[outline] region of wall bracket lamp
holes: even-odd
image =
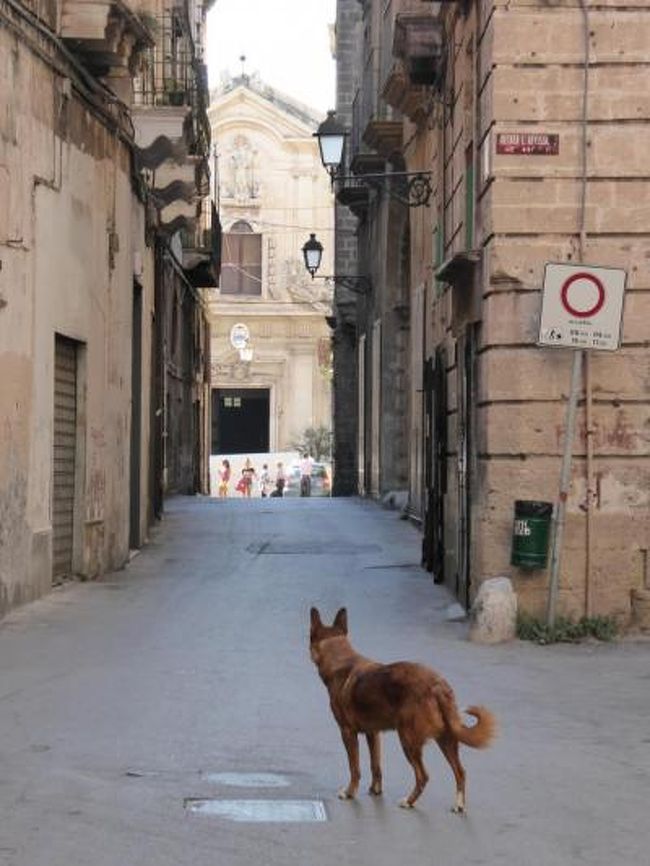
[[[357,294],[368,294],[371,290],[371,281],[367,276],[361,275],[342,275],[316,276],[316,273],[320,266],[323,252],[323,247],[316,237],[315,233],[310,233],[309,240],[303,245],[302,249],[304,258],[305,266],[313,279],[322,279],[340,285]]]
[[[362,186],[381,190],[409,207],[428,206],[433,191],[430,177],[432,172],[377,172],[346,175],[341,172],[345,139],[348,134],[344,127],[336,120],[334,111],[329,111],[326,120],[321,123],[314,135],[318,140],[322,164],[329,173],[332,187],[340,190]]]

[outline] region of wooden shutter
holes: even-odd
[[[52,514],[53,532],[53,583],[59,582],[72,572],[74,524],[74,506],[76,439],[77,367],[77,350],[74,342],[57,335],[55,345],[53,458]]]
[[[261,235],[250,233],[229,233],[224,236],[224,246],[220,284],[220,290],[222,294],[261,295]]]

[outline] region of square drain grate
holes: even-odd
[[[327,821],[327,815],[323,801],[316,800],[244,800],[198,799],[185,799],[185,809],[194,814],[223,818],[236,822],[259,823],[294,823],[323,822]]]
[[[224,772],[210,772],[206,773],[202,773],[202,778],[206,781],[213,784],[233,787],[254,788],[277,788],[288,787],[290,783],[286,776],[274,773],[246,773]]]

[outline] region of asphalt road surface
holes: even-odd
[[[418,567],[420,535],[394,514],[357,500],[276,500],[226,501],[175,499],[146,549],[124,570],[97,582],[70,585],[11,615],[0,624],[0,865],[13,866],[384,866],[515,864],[519,866],[638,866],[650,862],[650,642],[544,648],[518,643],[491,649],[474,646],[466,640],[467,625],[443,620],[450,597]],[[362,743],[363,790],[356,802],[339,802],[335,792],[346,779],[346,760],[326,694],[308,655],[308,617],[314,603],[328,619],[342,604],[348,607],[352,642],[361,653],[383,660],[414,659],[434,666],[452,682],[461,706],[483,702],[499,716],[500,737],[488,752],[461,749],[468,776],[468,816],[451,815],[454,787],[450,770],[434,744],[425,751],[431,782],[413,811],[399,809],[396,802],[410,789],[412,778],[394,734],[385,735],[383,798],[368,797],[367,754]]]

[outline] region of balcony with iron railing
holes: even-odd
[[[113,90],[128,104],[131,100],[131,80],[133,71],[138,65],[140,53],[154,45],[154,36],[144,20],[137,12],[133,0],[61,0],[60,11],[60,34],[67,47],[91,73],[99,78],[110,80]]]
[[[394,52],[395,32],[399,27],[399,23],[405,16],[416,15],[427,17],[433,19],[432,13],[422,8],[422,0],[384,0],[381,24],[381,56],[380,75],[378,85],[380,93],[382,93],[388,81],[394,72],[397,61]]]
[[[194,68],[194,48],[182,8],[167,9],[163,14],[152,19],[152,28],[155,33],[156,43],[147,50],[142,57],[140,73],[135,81],[135,105],[153,107],[162,106],[191,106],[193,90],[196,86]]]
[[[210,148],[210,130],[207,114],[209,95],[206,69],[197,52],[190,20],[190,3],[186,0],[175,0],[176,4],[148,23],[157,41],[145,51],[134,85],[135,102],[132,111],[136,140],[138,164],[146,171],[151,203],[156,213],[156,225],[161,234],[170,236],[179,231],[192,234],[192,239],[186,238],[187,248],[197,255],[200,264],[203,245],[194,235],[197,220],[201,221],[197,208],[210,191],[208,160]],[[192,271],[197,265],[192,263],[189,267]]]
[[[188,278],[195,287],[202,288],[214,288],[218,285],[221,266],[221,256],[222,234],[220,218],[214,203],[209,198],[204,198],[197,203],[197,214],[195,224],[181,230],[181,241],[183,249],[183,267]]]
[[[207,157],[210,151],[211,135],[210,123],[208,117],[209,97],[208,70],[206,64],[195,58],[193,66],[195,86],[191,92],[192,122],[192,140],[190,144],[190,152]]]
[[[158,117],[158,123],[161,133],[173,138],[184,137],[189,154],[205,155],[209,152],[210,130],[207,112],[209,97],[207,68],[201,59],[191,32],[186,4],[167,9],[162,15],[152,19],[151,27],[156,37],[156,43],[144,52],[140,66],[140,72],[134,82],[134,107],[140,121],[147,111],[156,110],[164,112],[164,117]]]
[[[402,123],[395,110],[381,99],[379,84],[381,72],[381,51],[379,47],[373,47],[366,54],[360,85],[354,97],[352,108],[352,127],[350,141],[351,171],[365,171],[378,167],[400,147],[402,139]]]
[[[395,72],[396,60],[393,53],[394,33],[397,19],[401,14],[422,11],[421,0],[384,0],[379,23],[372,38],[372,28],[367,31],[372,44],[367,48],[361,73],[361,83],[353,102],[353,124],[350,142],[353,171],[360,159],[365,171],[371,152],[387,160],[400,150],[402,142],[402,118],[395,106],[384,99],[384,88]]]
[[[352,128],[350,138],[351,171],[373,168],[372,156],[389,159],[402,148],[402,116],[416,117],[426,88],[437,83],[441,74],[442,56],[442,31],[433,9],[425,7],[420,0],[384,0],[379,25],[374,31],[374,43],[366,49],[358,89],[352,103]],[[368,40],[372,39],[373,29],[368,29]]]
[[[391,46],[390,62],[386,61],[381,87],[382,95],[386,102],[415,122],[425,116],[431,105],[431,98],[440,87],[444,73],[443,31],[441,24],[433,13],[422,9],[421,5],[410,0],[389,0],[389,6],[395,6],[391,29],[387,25],[383,43]]]

